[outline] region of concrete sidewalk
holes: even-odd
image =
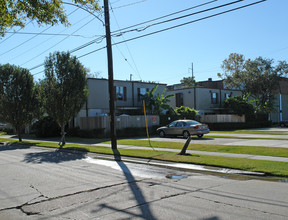
[[[237,158],[253,159],[258,160],[278,161],[281,162],[288,162],[288,158],[286,157],[263,156],[259,155],[243,154],[225,153],[213,152],[201,151],[191,150],[187,150],[186,153],[203,155],[216,156],[226,157]],[[144,147],[128,145],[117,145],[118,148],[123,149],[137,149],[146,150],[163,151],[167,151],[171,152],[180,153],[181,149],[174,149],[162,148],[148,147]],[[109,144],[94,144],[94,146],[98,146],[111,147],[111,145]]]
[[[215,156],[227,157],[234,158],[242,158],[249,159],[262,160],[275,161],[284,162],[288,162],[288,157],[284,157],[266,156],[257,155],[243,154],[226,153],[212,152],[204,151],[188,150],[185,152],[192,154],[204,155]],[[178,153],[182,150],[180,149],[172,149],[164,148],[146,147],[127,145],[119,145],[118,143],[117,147],[121,149],[138,149],[147,150],[162,151],[166,151]],[[91,145],[96,146],[111,147],[111,145],[109,144],[102,144],[104,143],[97,144],[77,143],[69,142],[65,143],[74,144]],[[38,141],[34,139],[24,139],[22,140],[33,141]],[[13,136],[0,136],[3,138],[10,138]],[[58,143],[58,141],[46,141],[47,142],[53,142]],[[45,142],[45,140],[38,140],[40,141]]]

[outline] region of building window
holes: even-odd
[[[224,95],[224,99],[227,99],[231,97],[231,93],[225,93]]]
[[[184,105],[183,94],[184,93],[176,93],[176,107],[180,107]]]
[[[126,95],[126,87],[116,86],[116,100],[121,100],[126,101],[127,97],[126,99],[127,96]]]
[[[218,102],[218,94],[216,92],[212,92],[211,95],[211,104],[217,104]]]
[[[143,96],[144,96],[148,93],[146,92],[149,92],[149,89],[147,88],[138,88],[138,102],[140,102],[141,101]]]

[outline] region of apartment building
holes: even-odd
[[[161,94],[165,89],[167,85],[165,84],[152,83],[148,82],[134,81],[130,81],[114,80],[115,107],[116,115],[126,114],[127,115],[142,111],[143,107],[141,96],[145,94],[157,85],[158,85],[156,92]],[[89,93],[88,98],[86,103],[78,114],[75,118],[74,122],[74,126],[78,126],[80,117],[87,117],[104,116],[109,114],[109,100],[108,79],[88,78],[87,83]]]

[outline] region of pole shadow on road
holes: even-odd
[[[125,176],[128,183],[130,189],[133,194],[134,197],[141,212],[140,216],[134,213],[128,212],[128,210],[120,210],[116,208],[110,206],[106,204],[101,204],[102,208],[107,208],[116,211],[120,211],[132,216],[137,217],[141,217],[141,218],[154,220],[156,219],[153,214],[148,203],[145,198],[140,188],[137,184],[137,182],[129,169],[122,160],[120,152],[116,149],[113,150],[115,160],[121,169]]]
[[[46,151],[34,153],[28,153],[26,154],[24,159],[23,162],[30,163],[40,164],[41,163],[59,163],[67,161],[80,160],[86,157],[86,151],[85,153],[83,148],[83,152],[77,152],[77,153],[66,150],[60,149],[56,149],[58,150],[50,151]]]

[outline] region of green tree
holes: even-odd
[[[190,119],[195,119],[195,118],[198,113],[199,112],[195,110],[185,106],[180,106],[182,107],[177,107],[175,110],[175,111],[179,116],[180,114],[183,118]]]
[[[0,0],[0,35],[3,37],[7,31],[7,30],[16,26],[24,27],[27,20],[35,21],[39,24],[54,25],[58,23],[69,25],[66,13],[65,14],[64,4],[73,4],[79,7],[82,7],[86,10],[92,13],[99,9],[98,1],[94,0],[74,0],[70,3],[66,3],[61,0],[25,0]]]
[[[224,107],[231,110],[236,114],[241,115],[245,115],[246,117],[246,121],[252,120],[255,119],[255,109],[253,103],[256,100],[249,100],[250,93],[246,95],[238,96],[231,97],[225,100],[224,103]]]
[[[41,97],[45,111],[58,123],[61,128],[61,134],[64,135],[65,133],[65,125],[71,121],[77,114],[80,110],[87,99],[88,95],[87,84],[87,71],[81,63],[77,59],[75,56],[71,56],[69,52],[56,52],[50,55],[45,61],[45,79],[41,83]],[[62,142],[63,145],[65,145],[65,138]]]
[[[8,64],[0,66],[0,116],[2,120],[11,124],[16,130],[18,135],[19,141],[22,141],[21,133],[25,125],[29,124],[32,120],[38,111],[39,103],[37,99],[37,93],[35,85],[33,81],[33,77],[30,73],[29,70],[12,65]]]
[[[145,105],[150,113],[151,114],[161,115],[162,114],[162,110],[171,110],[171,106],[167,103],[171,101],[168,99],[172,97],[175,95],[171,95],[165,96],[165,89],[160,95],[159,92],[156,94],[155,94],[159,85],[157,85],[154,87],[148,92],[143,96],[144,102],[145,100]]]
[[[185,88],[187,88],[191,87],[196,86],[196,84],[195,77],[184,77],[184,78],[180,80],[181,84],[183,84]]]
[[[280,61],[277,66],[273,66],[273,59],[266,59],[259,57],[254,60],[249,59],[245,61],[244,55],[233,53],[229,55],[229,58],[224,60],[222,64],[223,74],[218,75],[225,80],[225,84],[227,88],[233,89],[238,89],[242,90],[244,95],[246,95],[250,93],[252,98],[257,99],[257,109],[261,111],[265,111],[267,112],[273,110],[273,91],[278,88],[279,84],[280,77],[285,76],[288,72],[288,64],[284,61]]]

